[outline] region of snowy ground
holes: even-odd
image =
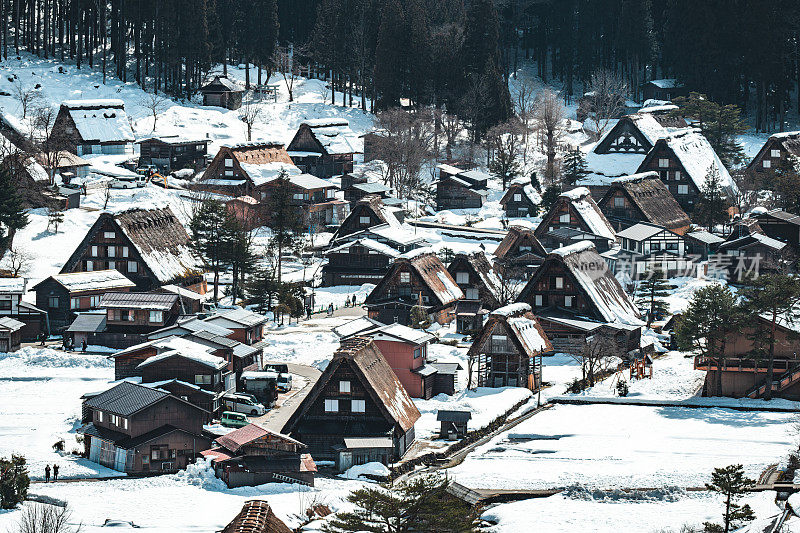
[[[514,427],[510,432],[499,435],[479,448],[450,473],[458,481],[472,488],[538,489],[570,486],[577,483],[600,488],[679,487],[702,486],[713,468],[741,463],[750,477],[757,477],[764,468],[786,454],[797,440],[792,428],[795,414],[735,411],[721,408],[699,409],[604,405],[558,405]]]

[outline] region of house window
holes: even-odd
[[[479,292],[477,288],[467,288],[466,291],[466,299],[471,300],[478,300],[479,298]]]
[[[93,295],[91,296],[90,297],[90,307],[95,307],[99,306],[101,298],[101,295]]]
[[[677,189],[678,193],[679,194],[683,195],[687,195],[689,191],[688,190],[688,185],[678,185]]]
[[[564,278],[562,277],[556,277],[555,280],[555,288],[558,289],[563,289],[564,285]]]
[[[107,257],[112,258],[116,257],[116,249],[114,246],[110,246],[108,247],[107,248]]]
[[[49,308],[58,308],[59,306],[59,297],[55,296],[51,296],[50,295],[48,305],[49,303]]]
[[[128,272],[133,273],[137,272],[138,270],[138,266],[137,262],[133,261],[129,261],[128,264]]]
[[[573,296],[565,296],[564,305],[568,308],[573,306]]]
[[[678,243],[676,242],[669,242],[667,243],[666,244],[665,249],[669,251],[678,251]]]
[[[122,249],[122,256],[123,258],[127,258],[129,253],[129,249],[127,246],[123,246]]]
[[[225,158],[224,160],[224,164],[226,168],[232,168],[233,166],[233,160],[230,158]]]
[[[97,411],[97,418],[98,422],[103,422],[103,412],[101,411]]]
[[[351,391],[351,385],[350,381],[340,381],[339,384],[339,392],[345,394],[350,393]]]
[[[351,411],[355,413],[364,413],[365,411],[365,400],[361,399],[357,400],[352,400],[351,403]]]
[[[614,200],[614,207],[617,208],[623,208],[625,205],[625,201],[623,197],[615,197]]]
[[[335,194],[335,191],[332,189],[326,189],[326,198],[331,199],[329,198],[334,198]]]
[[[70,308],[73,309],[78,309],[80,306],[80,299],[78,298],[71,298],[70,301]]]
[[[211,380],[212,376],[209,374],[197,374],[194,378],[195,384],[199,385],[204,384],[211,384]]]
[[[661,243],[657,242],[652,242],[651,245],[651,250],[654,251],[659,251],[661,248]]]
[[[420,358],[421,356],[422,351],[421,348],[415,348],[413,353],[414,355],[414,359]]]
[[[459,284],[465,284],[469,283],[469,273],[467,272],[457,272],[456,275],[456,282]]]
[[[163,320],[163,312],[161,311],[150,311],[149,314],[149,322],[154,323],[161,323]]]
[[[569,213],[564,214],[560,215],[559,220],[562,223],[570,223],[570,217]]]
[[[363,216],[359,217],[359,223],[362,224],[369,224],[370,222],[370,217],[368,216]]]
[[[680,181],[681,179],[681,172],[678,170],[677,169],[674,173],[674,177],[676,181]]]
[[[124,429],[128,429],[128,419],[126,418],[120,418],[121,424],[120,428],[121,427]]]
[[[333,413],[338,412],[338,400],[334,399],[325,399],[324,408],[325,412]]]
[[[777,158],[780,157],[780,150],[778,149],[771,149],[771,157]]]
[[[401,272],[400,275],[400,283],[410,283],[411,279],[410,278],[410,273],[408,272]]]
[[[531,251],[531,246],[520,246],[519,248],[519,252],[522,253],[526,253]]]
[[[513,196],[513,200],[516,202],[520,202],[521,200],[521,194],[515,193]]]
[[[669,166],[669,159],[665,158],[660,158],[658,163],[660,168],[668,168]]]
[[[115,232],[110,231],[106,231],[105,233],[104,231],[104,238],[109,239],[114,239],[115,237]]]
[[[234,173],[233,174],[233,170],[225,170],[224,173],[225,177],[233,177]]]
[[[541,295],[535,295],[535,306],[539,307],[543,306],[543,296]]]
[[[110,270],[116,269],[116,262],[114,261],[109,261],[108,264],[108,269],[112,269]]]
[[[491,335],[491,351],[494,353],[505,353],[507,346],[507,337],[504,335]]]
[[[160,449],[155,448],[151,450],[151,454],[152,460],[159,460],[159,455],[160,457],[159,450]]]
[[[293,199],[298,200],[303,200],[304,198],[304,194],[302,193],[297,193],[293,194]]]
[[[93,261],[89,260],[87,260],[86,263],[86,271],[89,272],[93,271],[94,269],[94,265]]]
[[[763,168],[770,168],[771,166],[771,161],[767,159],[762,160],[762,164]]]
[[[98,255],[98,246],[94,245],[92,245],[91,248],[91,256],[93,257],[97,257]]]
[[[147,455],[143,455],[142,458],[142,464],[145,465],[149,465],[150,461],[150,457]]]

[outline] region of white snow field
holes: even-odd
[[[624,488],[703,487],[713,468],[742,463],[748,476],[757,477],[767,465],[775,463],[796,444],[795,413],[745,412],[719,408],[690,408],[599,405],[558,405],[525,421],[480,447],[450,472],[457,481],[472,488],[519,489],[540,489],[562,487],[578,484],[605,489]]]

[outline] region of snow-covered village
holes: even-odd
[[[800,347],[800,3],[702,0],[0,0],[0,531],[11,533],[98,533],[114,528],[170,533],[415,532],[800,533]]]

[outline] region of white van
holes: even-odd
[[[262,404],[255,401],[249,397],[236,394],[228,394],[222,397],[226,410],[247,414],[254,416],[260,416],[266,413],[266,409]]]

